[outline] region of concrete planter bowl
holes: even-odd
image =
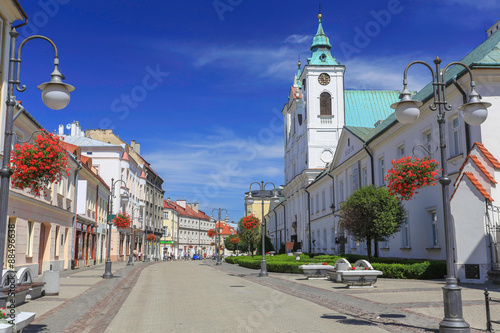
[[[298,267],[303,271],[303,273],[307,279],[327,279],[329,275],[329,272],[334,271],[334,267],[330,265],[309,264],[307,265],[302,265]]]
[[[348,286],[348,288],[362,287],[367,288],[373,288],[373,285],[377,282],[377,277],[382,275],[383,272],[376,270],[355,269],[351,270],[343,271],[339,272],[341,276],[342,282]]]
[[[16,317],[14,321],[14,322],[16,326],[16,333],[18,332],[22,332],[35,318],[36,313],[28,312],[20,312]],[[13,327],[11,324],[5,323],[0,323],[0,333],[14,333]]]

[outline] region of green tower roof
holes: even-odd
[[[318,16],[318,29],[311,46],[312,55],[308,60],[308,65],[340,65],[332,55],[330,51],[332,47],[330,43],[328,38],[324,32],[322,25],[322,16],[320,13]]]

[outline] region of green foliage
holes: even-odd
[[[446,272],[446,266],[444,262],[434,261],[425,261],[421,262],[413,260],[378,258],[374,258],[375,261],[384,261],[382,262],[372,262],[373,268],[383,272],[383,278],[411,279],[442,279]],[[317,256],[312,259],[302,253],[300,261],[295,260],[295,256],[280,255],[270,256],[266,256],[267,268],[268,272],[291,273],[302,273],[298,266],[305,264],[312,263],[320,264],[325,262],[333,266],[340,256],[328,255]],[[227,263],[238,264],[241,266],[254,269],[260,269],[261,256],[249,257],[251,256],[234,256],[225,258]],[[349,257],[351,264],[360,259],[366,259],[366,257],[354,255],[347,255],[343,258]]]
[[[367,244],[368,256],[371,260],[371,240],[380,241],[399,231],[401,226],[405,219],[405,211],[401,202],[395,196],[391,196],[385,187],[376,188],[374,185],[368,185],[357,190],[342,203],[341,208],[341,222],[343,223],[344,229],[359,240],[366,240]]]
[[[235,252],[237,248],[239,253],[244,252],[246,252],[248,249],[248,245],[240,236],[240,241],[238,244],[238,245],[231,243],[231,241],[230,241],[232,238],[239,237],[239,235],[229,235],[224,241],[224,245],[227,250]]]
[[[256,244],[259,242],[261,234],[261,226],[258,227],[251,230],[248,230],[243,227],[243,219],[245,218],[241,218],[239,222],[238,221],[237,233],[243,243],[247,244],[244,248],[240,245],[239,244],[239,249],[246,252],[246,251],[250,251],[253,256],[253,252],[256,248]],[[250,249],[247,247],[250,246]]]
[[[270,238],[266,235],[265,236],[265,252],[275,251],[274,247]],[[262,238],[257,245],[257,252],[256,250],[257,255],[261,255],[262,249]]]

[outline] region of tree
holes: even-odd
[[[237,247],[240,252],[243,250],[244,251],[248,248],[248,244],[243,240],[241,238],[238,234],[234,235],[231,235],[229,236],[224,240],[225,248],[230,251],[231,251],[235,252]],[[231,239],[235,238],[238,237],[240,238],[240,243],[239,241],[238,245],[231,243]]]
[[[266,235],[265,236],[265,251],[266,253],[270,251],[275,251],[274,246],[272,243],[271,239]],[[261,238],[259,242],[257,245],[257,253],[258,255],[261,254],[262,248],[262,240]]]
[[[250,230],[244,228],[243,223],[243,219],[242,217],[238,223],[238,225],[237,232],[240,238],[243,242],[247,244],[247,246],[248,250],[251,254],[253,258],[253,253],[256,247],[255,245],[259,242],[261,235],[261,224],[260,226]],[[241,244],[240,243],[239,248],[243,250],[243,248]]]
[[[371,261],[371,249],[372,239],[376,242],[385,240],[390,236],[400,230],[401,224],[405,221],[406,212],[401,202],[395,196],[391,196],[385,187],[377,188],[373,185],[363,187],[356,191],[345,201],[341,204],[341,223],[343,223],[344,229],[359,240],[366,240],[369,261]]]

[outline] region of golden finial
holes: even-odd
[[[321,19],[322,18],[322,14],[320,14],[322,13],[318,14],[318,18]]]

